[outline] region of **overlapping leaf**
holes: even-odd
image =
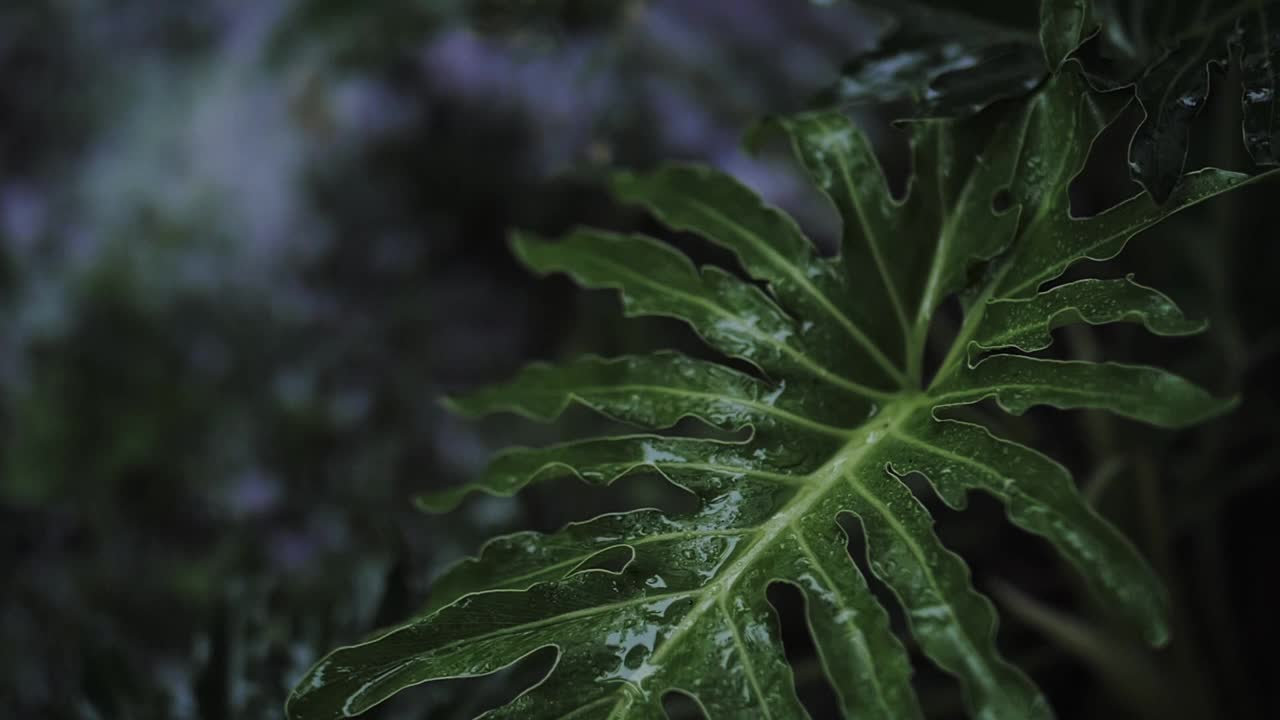
[[[1047,68],[1039,47],[1028,39],[995,40],[983,35],[937,37],[921,36],[911,31],[901,31],[891,36],[873,51],[856,57],[845,65],[838,81],[817,97],[817,105],[849,108],[864,105],[904,101],[911,107],[912,118],[955,118],[972,116],[996,101],[1024,96],[1044,79]]]
[[[960,118],[972,116],[995,102],[1025,96],[1082,44],[1095,27],[1087,0],[1042,3],[1037,23],[1037,4],[1026,2],[965,3],[948,0],[862,0],[863,4],[884,10],[892,19],[887,37],[872,51],[854,58],[843,68],[840,79],[817,98],[818,105],[845,107],[905,100],[910,105],[912,118]]]
[[[1014,524],[1047,540],[1077,568],[1093,589],[1155,644],[1168,638],[1164,590],[1131,545],[1081,499],[1065,469],[1049,458],[970,423],[944,419],[941,408],[990,399],[1014,414],[1036,405],[1101,409],[1168,428],[1200,421],[1230,407],[1186,380],[1153,367],[1048,360],[1025,354],[1046,348],[1054,328],[1073,322],[1139,322],[1157,334],[1185,334],[1201,329],[1162,295],[1129,279],[1077,281],[1041,290],[1077,261],[1115,256],[1130,238],[1169,214],[1255,179],[1212,169],[1188,177],[1162,206],[1141,194],[1097,216],[1073,218],[1066,186],[1083,167],[1092,141],[1116,115],[1070,67],[1002,117],[911,126],[915,173],[904,198],[892,197],[865,136],[839,113],[817,112],[775,120],[816,186],[831,199],[844,221],[841,255],[823,258],[793,221],[728,176],[701,167],[677,166],[617,178],[614,191],[674,229],[694,233],[732,253],[745,276],[717,267],[698,268],[659,240],[583,229],[555,241],[518,234],[514,250],[537,273],[568,273],[585,287],[617,290],[628,314],[679,317],[724,356],[746,361],[749,371],[672,352],[531,366],[508,383],[452,399],[455,409],[471,415],[508,411],[546,422],[576,404],[639,428],[639,433],[499,454],[475,485],[421,500],[429,510],[447,510],[473,490],[505,497],[531,484],[566,475],[604,486],[630,473],[657,473],[699,497],[699,509],[684,516],[648,509],[596,517],[549,534],[523,533],[497,539],[442,578],[426,612],[370,641],[334,651],[308,672],[289,699],[288,713],[297,720],[356,716],[415,683],[491,673],[546,647],[556,648],[557,663],[541,682],[485,716],[492,718],[663,718],[663,695],[676,690],[693,697],[710,718],[805,718],[765,591],[775,581],[799,588],[818,654],[847,718],[921,718],[906,653],[849,552],[839,516],[857,516],[872,573],[893,591],[922,653],[960,682],[973,717],[1025,720],[1052,716],[1042,694],[996,650],[994,608],[971,584],[967,565],[938,541],[929,512],[901,478],[919,472],[947,504],[960,509],[973,489],[999,499]],[[967,298],[965,319],[941,365],[927,377],[921,360],[930,324],[942,300],[962,290]],[[679,434],[686,418],[702,420],[711,432]],[[747,430],[747,439],[714,433]]]
[[[897,3],[863,0],[900,18],[903,29],[892,34],[878,48],[849,62],[839,81],[819,97],[819,104],[843,107],[889,101],[910,101],[912,118],[955,118],[973,115],[996,101],[1023,96],[1088,41],[1088,50],[1083,55],[1091,82],[1100,89],[1132,88],[1146,116],[1129,143],[1130,175],[1159,202],[1167,200],[1184,175],[1193,123],[1209,99],[1214,75],[1234,61],[1242,76],[1243,140],[1252,161],[1264,168],[1280,165],[1280,113],[1276,112],[1276,97],[1280,90],[1280,0],[1175,0],[1166,3],[1147,0],[1050,0],[1041,3],[1038,44],[1030,20],[1035,3],[979,5],[939,0]]]
[[[1146,116],[1132,139],[1128,156],[1132,175],[1160,202],[1171,194],[1183,174],[1194,121],[1208,101],[1214,76],[1234,59],[1243,77],[1244,144],[1255,164],[1265,167],[1280,165],[1276,142],[1280,127],[1275,108],[1280,62],[1280,4],[1273,0],[1181,0],[1155,3],[1144,0],[1096,0],[1099,15],[1108,30],[1088,57],[1091,80],[1097,85],[1114,88],[1133,85]]]

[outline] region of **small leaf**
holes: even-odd
[[[1135,282],[1130,278],[1111,280],[1085,279],[1059,286],[1030,298],[995,301],[989,305],[975,334],[974,345],[983,349],[1014,347],[1027,353],[1048,348],[1052,342],[1051,330],[1070,324],[1081,322],[1096,325],[1117,322],[1138,322],[1153,334],[1169,336],[1194,334],[1203,330],[1207,323],[1187,320],[1179,308],[1164,294]]]
[[[1051,360],[1015,355],[994,355],[956,374],[951,382],[941,385],[935,398],[941,404],[970,403],[993,397],[1003,409],[1019,415],[1036,405],[1047,405],[1061,409],[1086,408],[1102,409],[1157,426],[1175,428],[1197,423],[1226,411],[1236,404],[1234,400],[1216,398],[1183,378],[1156,368],[1108,363]]]

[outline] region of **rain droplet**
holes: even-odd
[[[1273,91],[1269,88],[1264,88],[1257,90],[1248,90],[1245,95],[1246,102],[1251,103],[1260,103],[1269,102],[1273,96]]]

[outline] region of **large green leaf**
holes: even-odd
[[[1034,406],[1101,409],[1164,427],[1181,427],[1229,409],[1231,404],[1160,368],[1044,359],[1014,352],[1043,350],[1061,324],[1132,321],[1169,336],[1197,331],[1166,296],[1128,280],[1085,280],[1042,289],[1080,260],[1113,256],[1136,234],[1170,214],[1256,178],[1211,169],[1192,177],[1162,206],[1141,195],[1090,219],[1072,217],[1066,188],[1084,166],[1091,143],[1116,114],[1069,65],[1025,101],[970,122],[912,124],[914,175],[905,198],[892,197],[865,136],[839,113],[812,112],[769,123],[788,137],[803,168],[844,218],[842,254],[823,258],[793,221],[729,177],[705,168],[678,166],[616,178],[615,191],[674,229],[694,233],[732,253],[745,274],[694,265],[672,248],[648,238],[581,229],[557,241],[517,234],[514,251],[537,273],[567,273],[585,287],[617,289],[627,314],[679,317],[733,364],[694,359],[673,352],[532,366],[507,383],[451,399],[454,408],[471,416],[506,411],[547,422],[575,404],[638,427],[641,433],[501,453],[473,485],[421,499],[427,510],[447,510],[473,491],[508,497],[532,483],[568,476],[603,486],[632,473],[656,473],[697,496],[698,510],[683,515],[648,509],[601,516],[547,534],[523,533],[495,539],[441,579],[425,612],[369,641],[336,650],[305,674],[288,701],[288,714],[298,720],[356,716],[412,684],[492,673],[544,648],[556,648],[557,662],[543,680],[485,718],[662,718],[665,693],[687,693],[712,718],[805,718],[766,589],[776,581],[799,588],[820,661],[847,718],[920,718],[907,654],[849,551],[839,516],[856,516],[872,573],[893,591],[922,654],[958,680],[974,718],[1025,720],[1052,716],[1044,697],[995,647],[997,619],[991,603],[973,587],[966,564],[940,543],[925,505],[904,483],[905,475],[922,474],[945,503],[959,509],[972,489],[1003,502],[1013,524],[1050,542],[1105,602],[1156,645],[1169,638],[1165,591],[1133,547],[1082,499],[1063,466],[976,424],[949,419],[946,407],[989,400],[1015,414]],[[926,373],[925,342],[939,305],[958,292],[966,315],[941,364]]]

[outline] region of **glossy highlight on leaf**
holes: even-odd
[[[916,2],[884,2],[873,0],[867,4],[881,7],[901,21],[873,51],[857,56],[846,64],[837,83],[823,91],[815,101],[819,106],[847,108],[870,104],[905,101],[911,105],[909,119],[963,118],[975,115],[996,102],[1025,96],[1053,72],[1058,71],[1069,56],[1087,40],[1097,27],[1090,0],[1043,0],[1037,9],[1034,2],[961,3],[943,0]]]
[[[871,571],[900,605],[916,648],[959,683],[971,717],[998,720],[1039,720],[1054,716],[1043,694],[997,649],[998,617],[990,601],[975,588],[968,566],[939,540],[930,511],[904,479],[921,474],[948,507],[963,508],[972,490],[1002,502],[1011,523],[1048,541],[1110,607],[1153,645],[1168,641],[1168,596],[1134,546],[1085,502],[1062,464],[975,423],[952,420],[946,408],[988,400],[1015,416],[1034,406],[1095,409],[1171,429],[1206,420],[1233,405],[1177,375],[1154,367],[1035,358],[1057,327],[1073,323],[1135,322],[1159,335],[1200,331],[1164,295],[1131,280],[1086,279],[1042,288],[1080,260],[1115,256],[1133,236],[1176,211],[1256,179],[1215,170],[1193,177],[1163,206],[1142,194],[1092,218],[1073,217],[1067,188],[1117,109],[1068,64],[1027,99],[965,121],[912,124],[913,176],[904,197],[893,196],[863,131],[839,113],[820,111],[772,119],[765,126],[787,137],[801,168],[842,217],[841,252],[824,258],[793,220],[726,174],[687,164],[616,176],[613,190],[674,230],[689,232],[732,253],[737,267],[699,267],[655,238],[579,229],[553,241],[518,232],[512,249],[535,273],[565,273],[583,286],[619,292],[626,315],[679,318],[727,361],[699,360],[673,351],[532,365],[508,382],[450,398],[450,406],[470,416],[506,411],[548,423],[576,405],[635,427],[638,432],[501,452],[472,484],[419,499],[424,510],[448,511],[474,491],[506,498],[539,481],[568,477],[604,487],[633,473],[655,474],[697,497],[697,509],[683,514],[642,508],[585,519],[549,533],[527,532],[496,538],[441,577],[422,612],[369,641],[335,650],[301,678],[286,707],[293,720],[317,720],[357,716],[411,685],[493,673],[547,647],[557,660],[545,678],[484,718],[662,718],[665,694],[687,694],[709,718],[806,718],[766,590],[777,581],[799,589],[819,660],[846,718],[922,719],[907,651],[850,552],[841,516],[856,517]],[[959,294],[966,314],[940,364],[926,375],[925,346],[940,305]]]
[[[873,52],[858,57],[846,64],[837,83],[823,91],[815,100],[818,106],[849,108],[863,105],[902,101],[910,103],[912,118],[952,118],[972,116],[997,101],[1023,96],[1041,82],[1046,74],[1045,62],[1038,47],[1028,42],[1011,41],[993,42],[982,36],[963,38],[934,38],[905,33],[890,38]]]

